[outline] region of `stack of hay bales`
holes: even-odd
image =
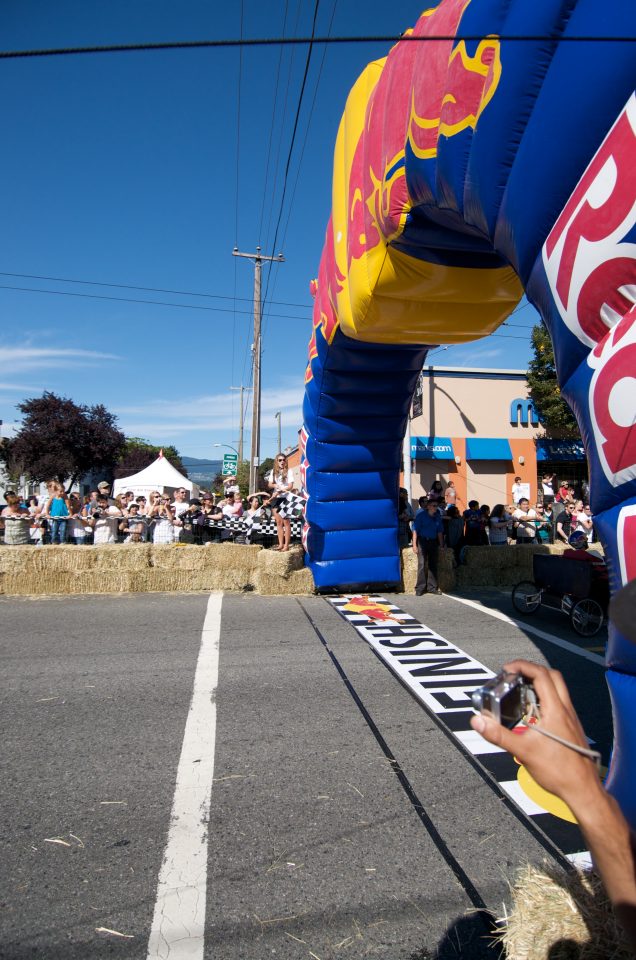
[[[455,563],[452,549],[445,547],[439,549],[438,566],[438,580],[440,589],[444,592],[451,592],[455,586]],[[411,546],[401,550],[402,558],[403,588],[406,593],[414,593],[417,579],[417,569],[418,563],[416,555]]]
[[[281,552],[264,550],[260,552],[256,574],[256,591],[262,595],[310,595],[315,592],[312,574],[308,567],[304,566],[304,553],[301,547],[292,547],[289,551]]]
[[[252,590],[255,585],[255,571],[261,547],[227,543],[213,543],[205,547],[183,544],[153,545],[151,549],[150,568],[141,579],[138,590],[171,592],[176,591],[217,590],[231,591]]]
[[[551,545],[495,546],[466,547],[464,551],[464,562],[456,568],[456,583],[458,588],[473,587],[511,587],[523,580],[533,580],[533,554],[561,554],[565,546],[557,544]]]
[[[0,547],[0,593],[7,595],[44,595],[109,594],[133,592],[221,591],[255,590],[269,595],[286,594],[309,595],[315,591],[310,569],[305,568],[302,548],[296,547],[285,553],[265,550],[261,547],[235,544],[227,542],[202,547],[193,545],[114,544],[95,547],[79,547],[71,545],[8,547]]]
[[[582,960],[627,960],[633,956],[598,876],[592,872],[581,873],[577,871],[566,873],[555,866],[544,864],[542,870],[529,865],[520,870],[512,889],[513,906],[501,936],[507,960],[556,960],[576,957]]]

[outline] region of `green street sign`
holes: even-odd
[[[237,470],[238,456],[234,454],[224,454],[223,459],[222,474],[225,476],[231,476],[236,475]]]

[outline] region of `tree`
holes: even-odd
[[[541,421],[547,436],[560,437],[577,437],[581,434],[576,420],[569,406],[563,398],[557,380],[554,352],[550,336],[546,328],[542,324],[533,326],[531,339],[534,355],[530,362],[527,376],[529,391],[534,407]]]
[[[10,475],[23,474],[38,482],[57,479],[69,489],[83,475],[92,471],[110,469],[121,453],[126,438],[116,425],[117,419],[100,404],[92,406],[78,405],[71,400],[47,391],[41,397],[27,399],[17,406],[24,417],[20,431],[11,439],[5,440],[0,449],[0,455]]]
[[[115,478],[130,476],[144,469],[157,459],[161,450],[166,459],[181,473],[187,477],[187,472],[181,460],[179,451],[171,445],[161,447],[150,443],[140,438],[125,438],[125,444],[114,472]]]

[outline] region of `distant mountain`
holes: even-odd
[[[216,476],[221,472],[222,466],[222,460],[207,460],[181,455],[181,459],[190,480],[202,486],[207,487],[212,485]]]

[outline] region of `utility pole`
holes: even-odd
[[[278,453],[282,452],[281,429],[281,412],[277,412],[274,416],[277,421],[277,451]]]
[[[253,354],[253,408],[249,481],[250,492],[255,492],[257,488],[257,473],[260,462],[260,432],[261,410],[261,274],[263,261],[276,262],[285,262],[282,254],[273,257],[262,255],[260,246],[257,246],[255,254],[239,252],[238,248],[234,248],[232,255],[249,259],[253,261],[255,266],[254,285],[254,331]]]
[[[239,422],[238,445],[238,451],[239,463],[242,463],[244,459],[243,438],[244,430],[244,410],[243,395],[245,391],[249,392],[252,388],[241,385],[240,387],[230,386],[230,391],[240,391],[240,415]]]

